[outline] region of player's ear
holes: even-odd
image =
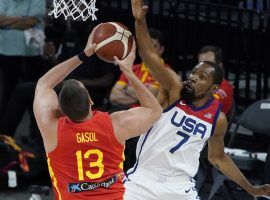
[[[93,107],[94,103],[90,97],[89,98],[89,103],[91,107],[92,105]]]

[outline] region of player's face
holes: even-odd
[[[195,67],[194,67],[188,78],[187,82],[185,84],[181,93],[182,98],[191,103],[192,101],[201,99],[208,95],[210,96],[212,92],[213,80],[214,68],[205,63],[200,63]]]

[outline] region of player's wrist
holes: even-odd
[[[84,62],[89,59],[91,55],[88,54],[84,51],[81,52],[77,55],[80,61]]]
[[[249,194],[254,195],[256,189],[253,185],[249,184],[245,187],[247,188],[244,188]]]

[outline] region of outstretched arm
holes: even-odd
[[[225,175],[235,182],[239,185],[249,193],[254,196],[270,195],[270,185],[257,186],[253,186],[245,177],[230,157],[224,151],[224,143],[223,139],[226,132],[227,126],[227,122],[226,117],[224,113],[220,113],[220,115],[218,119],[216,129],[213,136],[212,137],[208,142],[208,158],[211,163],[212,164]]]
[[[125,140],[129,139],[129,138],[137,136],[143,133],[151,127],[160,117],[162,112],[162,108],[155,97],[141,82],[132,71],[132,67],[135,57],[135,42],[133,48],[131,52],[127,58],[121,61],[115,58],[116,63],[118,64],[120,68],[127,78],[134,89],[141,105],[141,107],[131,109],[127,111],[122,111],[111,114],[113,121],[114,131],[119,141],[124,144]]]
[[[59,118],[58,100],[57,96],[53,88],[65,79],[64,78],[82,63],[78,56],[75,56],[57,65],[47,72],[44,76],[39,79],[36,87],[33,108],[36,120],[39,128],[41,132],[43,138],[46,151],[49,152],[55,148],[56,144],[56,140],[57,122],[58,116]],[[94,29],[89,38],[88,42],[84,50],[85,54],[89,57],[93,54],[96,45],[92,44],[92,40]]]
[[[151,71],[152,74],[156,80],[160,83],[163,88],[169,91],[179,87],[179,86],[171,77],[161,60],[157,53],[156,52],[149,33],[147,25],[145,16],[147,12],[148,7],[144,5],[143,0],[131,0],[132,4],[132,9],[133,15],[135,19],[135,25],[136,35],[139,51],[142,58],[147,65]]]

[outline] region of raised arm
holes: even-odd
[[[116,112],[111,115],[113,121],[114,131],[118,140],[123,144],[128,139],[139,135],[143,133],[149,129],[160,117],[162,112],[162,108],[155,97],[141,82],[136,76],[133,72],[131,67],[132,67],[135,57],[135,44],[134,42],[132,51],[127,58],[121,61],[116,58],[116,62],[127,78],[134,89],[137,95],[139,101],[142,107],[135,108],[125,111]]]
[[[56,141],[57,121],[60,113],[58,107],[58,98],[53,88],[60,83],[69,74],[82,63],[78,56],[75,56],[57,65],[50,70],[42,77],[38,81],[35,92],[35,96],[33,106],[35,117],[43,138],[46,151],[49,152],[56,146]],[[89,38],[88,42],[84,50],[87,57],[90,57],[94,52],[96,45],[92,43],[93,31]]]
[[[148,8],[148,7],[144,5],[143,0],[131,0],[132,4],[132,9],[133,15],[135,19],[135,25],[136,35],[138,46],[139,51],[142,58],[147,65],[151,71],[151,72],[154,77],[161,85],[164,89],[169,90],[173,90],[173,89],[178,87],[178,85],[171,77],[155,50],[153,43],[149,34],[145,16],[147,12]]]
[[[208,142],[208,158],[211,164],[212,164],[225,175],[239,185],[244,189],[250,194],[254,196],[270,195],[270,187],[269,185],[257,186],[253,186],[245,177],[229,156],[224,152],[224,136],[226,132],[227,126],[227,122],[226,117],[224,113],[220,113],[217,123],[216,129],[213,136],[212,137]]]

